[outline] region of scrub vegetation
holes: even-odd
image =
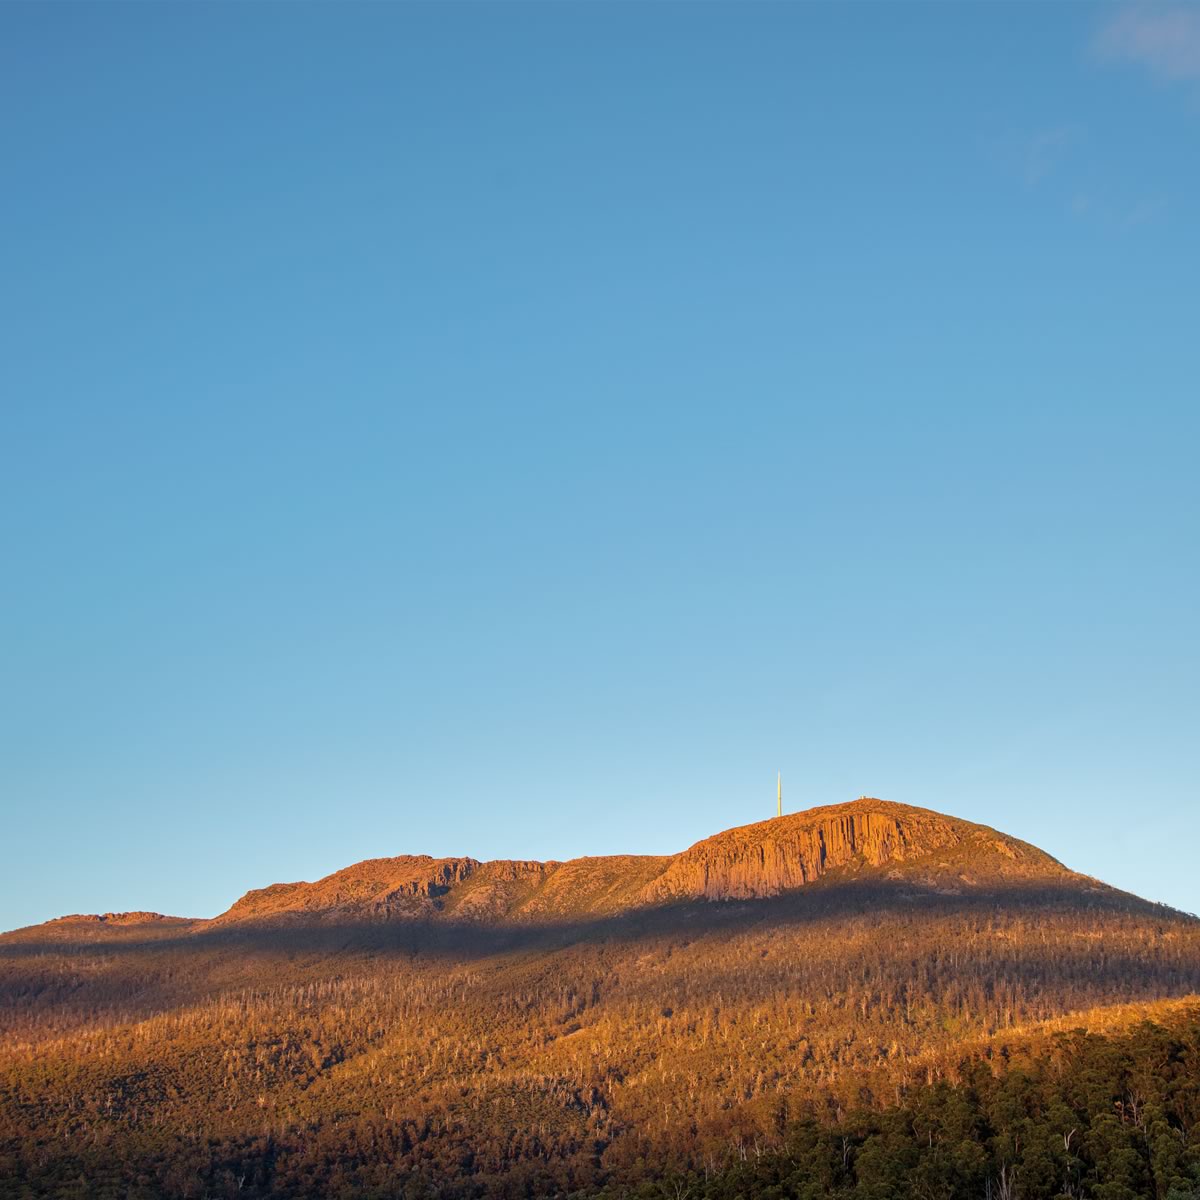
[[[1077,878],[1013,881],[959,892],[892,874],[833,878],[771,898],[658,904],[602,918],[532,922],[330,917],[228,923],[161,920],[65,920],[0,937],[0,1197],[494,1197],[575,1196],[1076,1198],[1181,1200],[1200,1178],[1200,921]]]

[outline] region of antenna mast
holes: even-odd
[[[782,800],[781,777],[781,772],[777,776],[777,816],[782,817]]]

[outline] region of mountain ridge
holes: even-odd
[[[869,797],[845,803],[820,806],[728,829],[700,840],[677,854],[584,856],[568,860],[481,860],[468,856],[401,855],[366,859],[313,881],[280,882],[249,890],[216,917],[189,919],[148,912],[84,914],[55,918],[47,926],[76,921],[112,926],[167,922],[205,928],[267,922],[451,918],[483,924],[498,919],[532,923],[565,917],[606,917],[670,903],[767,899],[844,878],[906,879],[945,894],[1003,882],[1038,880],[1108,888],[1073,871],[1040,849],[991,827],[925,808]]]
[[[799,889],[835,873],[911,872],[919,865],[930,883],[962,888],[986,881],[1028,877],[1081,878],[1037,848],[985,826],[923,808],[867,797],[847,803],[821,806],[722,831],[701,840],[677,854],[585,856],[568,860],[480,860],[469,857],[402,856],[364,860],[311,883],[278,884],[249,892],[213,921],[220,923],[302,916],[333,917],[350,914],[374,918],[451,916],[480,920],[498,917],[531,921],[556,916],[604,916],[671,902],[765,899]]]
[[[914,1087],[957,1082],[969,1057],[989,1080],[1032,1037],[1028,1060],[1062,1062],[1062,1031],[1200,996],[1200,920],[1103,885],[1003,832],[931,811],[866,798],[726,830],[673,855],[610,856],[546,862],[409,855],[365,860],[316,881],[252,889],[217,920],[188,921],[134,913],[72,918],[0,936],[0,1196],[93,1195],[122,1200],[133,1181],[165,1179],[163,1195],[281,1198],[349,1194],[411,1200],[480,1200],[627,1195],[666,1163],[686,1173],[746,1162],[746,1147],[779,1144],[787,1129],[905,1102]],[[1095,1111],[1102,1125],[1129,1094],[1125,1080]],[[1056,1145],[1086,1118],[1075,1112],[1049,1128]],[[1061,1173],[1050,1190],[1021,1192],[1031,1200],[1061,1195]],[[982,1186],[912,1194],[984,1195]],[[924,1116],[916,1139],[933,1153]],[[22,1190],[4,1193],[6,1170]]]

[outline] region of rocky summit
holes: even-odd
[[[866,797],[848,803],[819,807],[727,830],[674,855],[587,856],[569,861],[495,860],[405,855],[365,860],[314,882],[279,883],[250,891],[212,921],[191,922],[196,927],[275,922],[405,919],[532,923],[614,915],[680,902],[750,900],[776,897],[820,884],[851,880],[907,883],[944,894],[1030,880],[1096,886],[1035,847],[991,828],[917,807]],[[147,913],[64,918],[126,924],[165,918]]]
[[[570,916],[605,916],[669,902],[762,899],[838,878],[908,879],[935,888],[956,890],[999,881],[1036,878],[1062,880],[1079,878],[1041,850],[987,827],[916,807],[863,797],[851,803],[816,808],[728,830],[672,856],[625,855],[545,862],[408,856],[367,860],[313,883],[278,884],[248,893],[216,920],[223,922],[347,915],[385,919],[390,916],[444,916],[470,920],[497,918],[534,921]]]
[[[671,856],[613,856],[549,862],[403,856],[366,860],[314,882],[277,884],[249,892],[218,918],[196,921],[135,912],[70,917],[0,936],[0,1200],[334,1197],[421,1200],[803,1197],[809,1200],[997,1195],[1016,1169],[1021,1200],[1126,1200],[1173,1195],[1193,1177],[1189,1146],[1199,1144],[1194,1061],[1200,1038],[1200,921],[1115,890],[994,829],[927,810],[866,798],[730,829]],[[995,1112],[1042,1114],[1020,1125],[1022,1150],[995,1135]],[[1106,1191],[1116,1171],[1141,1171],[1136,1188]]]

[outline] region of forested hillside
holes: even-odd
[[[425,911],[343,899],[298,913],[275,905],[255,918],[194,922],[147,918],[63,920],[0,938],[0,1194],[15,1196],[534,1196],[650,1188],[649,1195],[960,1195],[1162,1197],[1192,1180],[1200,1018],[1184,999],[1200,991],[1200,922],[1078,877],[1030,847],[994,872],[985,851],[1000,835],[919,847],[909,857],[862,846],[810,882],[714,901],[700,893],[647,898],[645,859],[624,891],[638,903],[593,902],[556,912],[508,894],[506,916],[468,919],[433,904],[454,894],[409,894]],[[728,863],[753,860],[754,839],[734,831],[718,849]],[[605,895],[623,894],[610,859]],[[683,855],[654,867],[660,879]]]

